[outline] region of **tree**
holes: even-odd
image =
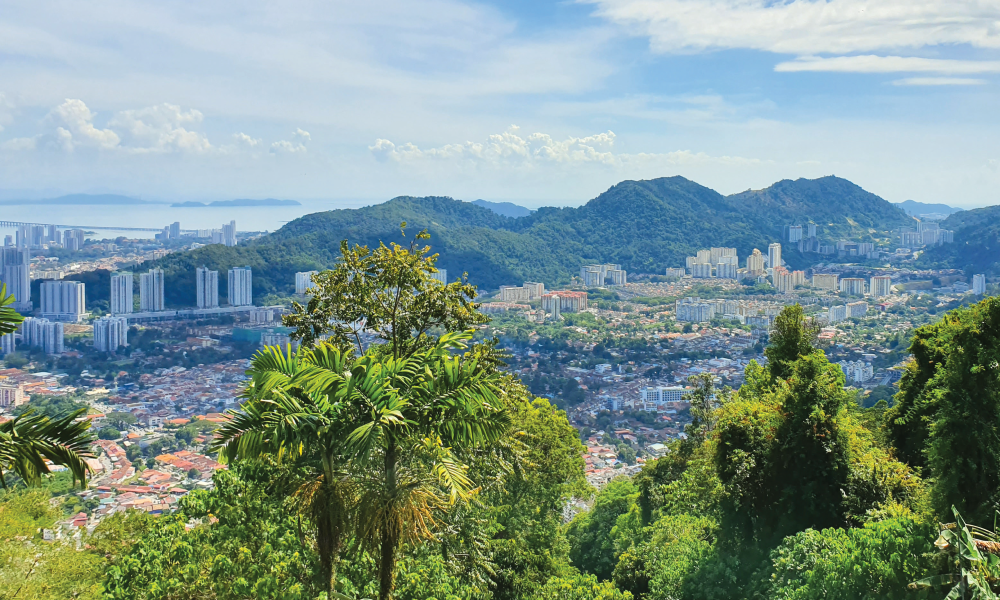
[[[338,347],[326,344],[275,360],[280,351],[261,352],[255,360],[247,401],[233,419],[218,430],[219,454],[228,460],[270,455],[317,453],[326,468],[312,490],[323,490],[326,481],[342,481],[357,497],[347,494],[334,511],[322,510],[320,516],[335,512],[338,523],[352,523],[354,534],[363,547],[377,557],[381,600],[391,597],[398,551],[403,543],[428,539],[436,526],[436,513],[472,497],[476,487],[466,474],[468,455],[502,440],[512,424],[497,396],[500,374],[480,367],[477,354],[467,351],[471,333],[447,333],[431,347],[402,358],[384,357],[378,349],[371,349],[356,361]]]
[[[784,307],[776,318],[769,336],[769,344],[764,353],[768,360],[768,366],[772,379],[785,379],[791,374],[791,364],[799,358],[812,352],[813,348],[813,341],[819,328],[812,319],[807,319],[800,304]]]
[[[99,439],[106,440],[116,440],[121,438],[121,432],[117,429],[111,426],[106,426],[99,429],[97,433]]]
[[[610,579],[616,562],[616,556],[612,531],[619,516],[628,513],[638,498],[638,489],[629,478],[616,478],[607,484],[596,496],[592,510],[577,515],[567,526],[566,534],[570,544],[570,557],[574,565],[581,570],[595,575],[602,580]]]
[[[293,302],[293,314],[284,317],[285,324],[297,328],[293,336],[308,345],[324,334],[331,333],[333,341],[342,346],[355,345],[359,353],[364,352],[359,331],[365,329],[373,332],[388,343],[387,347],[396,359],[433,345],[432,330],[438,327],[450,332],[466,330],[471,326],[487,322],[488,318],[477,311],[478,305],[472,302],[476,295],[475,286],[459,281],[444,285],[430,277],[439,270],[435,267],[437,254],[430,255],[430,246],[418,246],[419,242],[430,238],[425,230],[415,235],[408,247],[393,243],[388,247],[381,243],[373,252],[366,246],[356,245],[351,249],[346,240],[341,242],[341,261],[335,268],[314,275],[315,287],[310,290],[311,297],[306,307]],[[404,238],[406,222],[399,227]]]
[[[106,415],[106,420],[109,425],[111,425],[120,430],[124,430],[137,423],[137,418],[132,413],[126,412],[111,412]]]
[[[537,592],[529,600],[632,600],[633,596],[630,592],[618,590],[611,581],[599,581],[595,575],[575,573],[569,576],[552,578]]]

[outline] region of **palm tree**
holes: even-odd
[[[376,346],[356,361],[336,347],[323,344],[313,349],[303,349],[295,356],[269,350],[256,355],[246,403],[217,433],[220,455],[228,459],[264,456],[318,456],[325,468],[317,489],[336,479],[344,502],[323,509],[339,511],[330,521],[352,525],[354,539],[377,557],[381,600],[391,597],[398,551],[403,544],[431,538],[438,524],[436,515],[476,493],[475,485],[467,475],[469,458],[474,451],[500,443],[512,424],[498,397],[501,376],[493,369],[483,368],[474,353],[464,353],[472,332],[445,333],[432,348],[401,358],[388,357]]]
[[[90,425],[88,421],[78,419],[85,411],[81,410],[60,419],[52,420],[45,416],[28,412],[0,424],[0,487],[6,488],[7,484],[4,475],[12,471],[18,475],[28,484],[37,484],[43,475],[51,473],[46,460],[70,468],[74,482],[84,483],[88,467],[84,458],[90,455],[88,449],[91,439],[87,432]],[[15,298],[7,293],[5,285],[0,284],[0,335],[13,333],[24,318],[10,307]]]

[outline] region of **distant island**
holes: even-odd
[[[925,203],[912,200],[906,200],[896,204],[908,214],[912,216],[919,217],[923,215],[941,215],[946,216],[964,211],[962,209],[949,206],[945,204]]]
[[[137,199],[126,196],[111,194],[71,194],[53,198],[33,200],[9,200],[0,202],[0,205],[75,205],[79,206],[92,205],[126,205],[145,204],[154,205],[163,203]]]
[[[214,201],[210,203],[206,203],[195,201],[189,201],[171,204],[172,207],[249,207],[272,206],[301,206],[300,202],[293,200],[285,200],[268,198],[266,199],[239,199]]]

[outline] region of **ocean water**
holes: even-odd
[[[171,223],[180,221],[181,230],[210,229],[221,229],[222,225],[236,219],[237,231],[275,231],[288,222],[307,214],[342,208],[356,208],[377,202],[369,200],[303,200],[300,206],[229,207],[172,207],[168,204],[158,205],[137,204],[131,205],[0,205],[0,221],[11,221],[63,225],[75,227],[127,227],[154,228],[160,230]],[[155,231],[102,230],[88,237],[109,239],[122,235],[132,238],[153,238]],[[0,244],[4,235],[14,234],[16,227],[0,227]]]

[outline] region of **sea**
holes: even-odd
[[[219,207],[173,207],[168,204],[101,205],[0,205],[0,221],[8,221],[58,225],[62,228],[79,228],[93,231],[86,237],[96,239],[112,239],[120,236],[152,239],[156,233],[174,222],[179,222],[181,230],[218,229],[235,219],[238,232],[274,232],[288,222],[308,214],[344,208],[356,208],[381,202],[377,200],[301,200],[299,206]],[[3,236],[15,233],[16,227],[0,227],[0,245]],[[149,231],[138,231],[125,228],[143,228]]]

